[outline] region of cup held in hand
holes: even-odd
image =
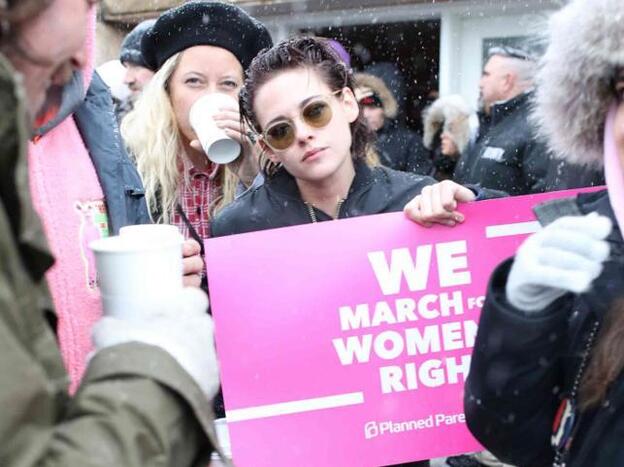
[[[158,235],[141,235],[127,234],[99,239],[90,243],[90,248],[94,251],[95,255],[99,286],[105,315],[126,318],[133,315],[143,315],[147,313],[162,312],[163,305],[169,302],[183,287],[182,278],[183,273],[182,252],[183,235],[173,235],[170,230],[168,234]]]
[[[213,116],[227,107],[238,106],[237,101],[229,95],[221,93],[214,93],[203,96],[196,101],[191,108],[189,115],[189,121],[204,151],[209,159],[213,162],[219,164],[227,164],[237,159],[241,152],[241,147],[239,143],[228,136],[226,132],[215,124]]]

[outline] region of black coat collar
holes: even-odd
[[[520,94],[506,101],[497,103],[492,106],[490,114],[491,121],[497,121],[504,118],[508,115],[515,111],[519,108],[527,106],[530,99],[532,95],[532,91],[528,91]]]

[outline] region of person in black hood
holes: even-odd
[[[476,138],[466,149],[459,160],[455,169],[453,179],[459,183],[474,183],[489,188],[505,191],[512,195],[519,195],[545,191],[545,179],[549,165],[549,157],[546,145],[537,137],[534,126],[528,120],[532,93],[535,64],[533,57],[520,50],[507,47],[496,47],[491,49],[479,84],[483,108],[479,113],[479,130]]]
[[[426,225],[437,222],[452,226],[464,221],[463,215],[456,211],[457,203],[492,194],[472,190],[449,181],[438,184],[430,177],[396,171],[383,167],[370,168],[364,161],[370,141],[370,131],[360,113],[354,93],[353,75],[324,40],[303,37],[285,41],[257,56],[251,64],[241,96],[241,114],[258,135],[258,141],[262,148],[261,163],[266,179],[264,185],[249,191],[223,210],[213,221],[213,236],[219,236],[339,218],[404,210],[409,218]],[[283,89],[292,90],[285,95]]]
[[[355,77],[356,85],[355,93],[362,113],[367,122],[369,127],[375,133],[375,149],[382,164],[391,169],[425,175],[430,175],[433,171],[433,165],[429,151],[425,148],[419,135],[405,127],[400,125],[396,119],[398,107],[395,97],[382,80],[376,76],[364,73],[357,73]]]
[[[466,386],[464,405],[468,426],[478,440],[502,459],[519,466],[607,467],[624,465],[624,373],[624,240],[621,233],[624,223],[624,28],[621,0],[573,0],[551,18],[549,30],[549,45],[537,75],[535,119],[554,154],[578,165],[596,168],[603,166],[608,189],[541,205],[534,210],[545,227],[522,244],[513,260],[506,261],[495,270],[490,282],[473,353],[472,364]]]

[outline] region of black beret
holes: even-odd
[[[119,60],[123,63],[129,63],[145,67],[147,67],[141,51],[141,44],[142,38],[145,34],[153,25],[157,21],[153,20],[147,20],[138,24],[124,39],[121,45]]]
[[[219,2],[209,2],[199,1],[184,4],[163,13],[149,31],[143,36],[141,44],[142,54],[149,68],[155,71],[159,69],[168,58],[181,51],[197,45],[212,45],[226,49],[236,56],[245,71],[253,59],[261,50],[272,47],[272,40],[268,31],[264,25],[235,5]]]

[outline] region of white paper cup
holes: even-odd
[[[105,316],[127,317],[162,311],[163,305],[170,302],[182,288],[182,246],[183,240],[182,235],[142,236],[132,234],[104,238],[91,242],[89,246],[95,253],[98,280]]]
[[[189,121],[205,153],[212,162],[219,164],[226,164],[235,160],[241,154],[241,147],[239,143],[228,136],[224,130],[217,127],[212,117],[226,107],[238,106],[237,101],[229,95],[221,93],[212,93],[199,98],[191,107],[189,115]]]

